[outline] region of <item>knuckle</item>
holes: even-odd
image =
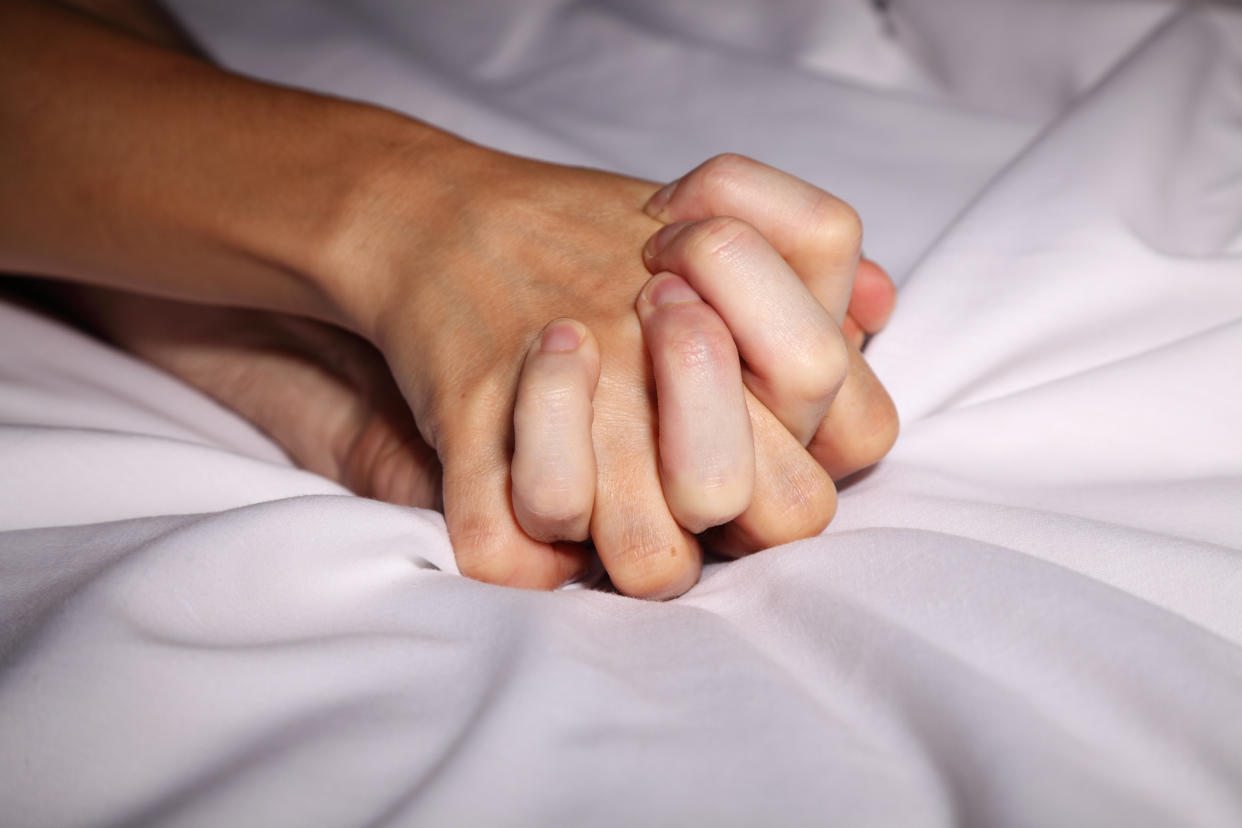
[[[458,568],[463,576],[488,584],[522,589],[547,590],[554,589],[564,582],[564,570],[550,564],[550,560],[544,555],[532,556],[530,547],[535,541],[506,523],[480,516],[466,519],[450,527],[450,539]]]
[[[849,434],[849,438],[840,448],[840,470],[843,476],[873,465],[889,453],[898,438],[900,427],[899,418],[892,400],[886,396],[879,402],[873,401],[868,408],[866,418]]]
[[[863,225],[861,217],[853,207],[844,201],[823,192],[811,207],[811,219],[819,236],[835,249],[854,255],[861,249],[863,234]]]
[[[788,386],[799,401],[811,405],[822,405],[831,401],[840,389],[847,377],[849,365],[849,353],[843,338],[824,331],[805,344],[804,348],[796,354],[790,354],[787,364]]]
[[[679,537],[663,537],[655,531],[630,529],[622,538],[612,557],[615,563],[608,569],[614,584],[621,593],[635,597],[660,600],[675,597],[685,592],[697,581],[700,563],[698,557]]]
[[[739,253],[755,243],[758,237],[757,231],[743,220],[728,216],[717,216],[699,222],[687,231],[684,238],[686,258],[692,261],[733,260]]]
[[[735,188],[739,181],[758,165],[756,161],[739,153],[727,152],[716,155],[701,165],[700,170],[702,186],[708,191],[719,192]]]
[[[480,521],[469,521],[452,533],[451,539],[458,567],[463,575],[472,579],[500,586],[523,586],[523,573],[515,557],[507,552],[505,535],[495,527]]]
[[[814,461],[800,464],[796,468],[788,470],[781,493],[779,529],[780,537],[765,539],[769,544],[784,543],[817,535],[827,527],[835,515],[837,504],[837,493],[831,479]]]
[[[755,164],[759,163],[749,157],[737,152],[728,151],[719,153],[706,161],[704,165],[710,165],[714,167],[733,168],[757,165]]]
[[[719,324],[711,324],[704,314],[695,314],[697,319],[683,320],[686,324],[669,333],[665,346],[669,355],[674,359],[677,366],[687,372],[696,372],[709,370],[732,363],[737,363],[738,357],[736,347],[730,334]]]
[[[885,456],[894,446],[900,430],[900,422],[894,403],[885,393],[883,402],[873,407],[868,421],[872,429],[864,435],[864,441],[868,451],[868,461],[865,465],[871,465]]]

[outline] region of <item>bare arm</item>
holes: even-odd
[[[204,61],[150,43],[88,15],[52,4],[8,0],[0,5],[0,201],[0,269],[66,277],[177,298],[268,308],[355,324],[362,320],[342,318],[351,288],[329,262],[342,251],[370,184],[398,163],[423,204],[432,203],[440,154],[467,146],[439,130],[377,109],[258,83],[225,72]],[[150,30],[152,17],[131,14],[133,22]]]
[[[167,32],[146,24],[140,37],[61,5],[5,0],[0,6],[0,268],[187,300],[281,311],[336,323],[368,338],[381,350],[424,438],[443,464],[443,505],[459,566],[468,574],[498,583],[553,587],[580,566],[581,550],[563,542],[590,539],[621,591],[650,598],[677,595],[696,581],[702,553],[694,532],[718,525],[723,546],[740,554],[818,532],[836,510],[832,477],[878,460],[896,436],[892,404],[840,332],[858,261],[859,230],[854,212],[821,190],[745,159],[717,158],[683,178],[675,197],[649,203],[656,185],[606,173],[542,164],[477,147],[420,122],[375,108],[250,81],[166,48]],[[558,315],[585,322],[580,349],[542,354],[540,330]],[[552,467],[527,463],[521,445],[556,448],[568,428],[578,448]],[[677,303],[654,309],[655,283],[669,284],[668,268],[690,279]],[[539,469],[574,468],[571,484],[550,500],[537,490],[555,477]],[[722,278],[736,282],[730,303],[698,296]],[[594,494],[562,513],[566,494],[594,483]],[[664,232],[639,254],[663,220],[683,223],[674,236]],[[550,431],[548,417],[565,415],[567,398],[575,414]]]

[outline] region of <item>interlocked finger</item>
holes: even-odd
[[[736,557],[818,534],[829,524],[836,511],[836,489],[829,474],[762,404],[748,393],[747,400],[755,442],[756,464],[754,495],[750,506],[732,522],[707,533],[707,544],[716,551]]]
[[[699,220],[712,216],[736,216],[757,228],[800,277],[836,322],[842,324],[851,299],[854,277],[861,250],[862,224],[857,212],[846,202],[799,178],[745,156],[726,154],[714,157],[656,193],[644,208],[648,214],[667,223]]]
[[[883,328],[896,300],[893,282],[880,266],[861,257],[862,225],[856,212],[848,204],[803,180],[743,156],[728,154],[713,158],[656,193],[643,208],[649,215],[669,223],[699,222],[721,214],[745,221],[766,239],[811,294],[838,324],[850,346],[844,361],[848,366],[843,382],[821,420],[808,428],[807,422],[814,414],[805,412],[800,422],[748,376],[747,383],[809,449],[835,480],[879,460],[891,447],[899,427],[893,402],[858,351],[866,336]],[[741,332],[722,311],[735,335]],[[649,266],[668,266],[662,261]]]
[[[745,362],[745,384],[803,444],[810,441],[846,376],[847,356],[841,330],[784,259],[755,228],[738,218],[714,217],[705,220],[668,225],[652,237],[644,251],[649,271],[672,271],[683,277],[724,320]]]
[[[894,403],[855,345],[849,344],[850,380],[844,385],[807,448],[835,481],[876,463],[885,456],[895,443],[899,428],[899,419]]]
[[[487,583],[537,589],[553,589],[583,572],[588,562],[585,548],[578,544],[557,543],[551,544],[531,539],[519,525],[512,507],[508,431],[504,422],[490,422],[487,416],[478,419],[466,418],[446,426],[437,447],[443,466],[443,493],[445,518],[456,561],[462,574]],[[485,411],[489,406],[478,405],[476,410]]]
[[[579,322],[561,318],[549,324],[528,353],[522,370],[514,411],[514,454],[512,464],[512,500],[517,521],[529,537],[543,542],[587,540],[596,484],[596,469],[591,431],[593,415],[592,401],[600,370],[598,347],[591,333]]]
[[[736,348],[726,325],[683,279],[673,274],[659,274],[649,281],[636,303],[651,357],[656,386],[659,427],[659,455],[662,486],[669,509],[682,527],[696,533],[731,520],[746,509],[752,498],[754,471],[753,443]]]

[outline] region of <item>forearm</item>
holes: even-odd
[[[57,5],[5,1],[0,6],[0,188],[0,270],[54,276],[189,300],[267,308],[318,317],[364,329],[373,303],[360,298],[371,286],[358,285],[341,265],[361,242],[358,226],[373,207],[375,180],[400,168],[414,194],[432,209],[441,154],[459,152],[462,142],[432,128],[375,108],[249,81]]]
[[[76,9],[131,34],[136,35],[150,42],[178,52],[203,57],[203,52],[173,17],[166,11],[158,0],[50,0],[58,5]]]

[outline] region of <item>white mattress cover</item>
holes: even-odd
[[[823,536],[709,568],[701,584],[677,601],[656,605],[584,589],[537,595],[458,578],[440,516],[358,498],[292,466],[263,435],[171,378],[26,311],[0,304],[0,822],[6,825],[822,825],[1242,825],[1242,14],[1236,7],[1111,0],[892,0],[886,20],[864,2],[421,2],[175,2],[177,12],[225,63],[256,75],[380,101],[504,149],[667,179],[718,150],[743,151],[797,172],[855,202],[867,223],[867,250],[904,280],[898,313],[868,354],[899,404],[905,431],[890,458],[843,492],[838,518]]]

